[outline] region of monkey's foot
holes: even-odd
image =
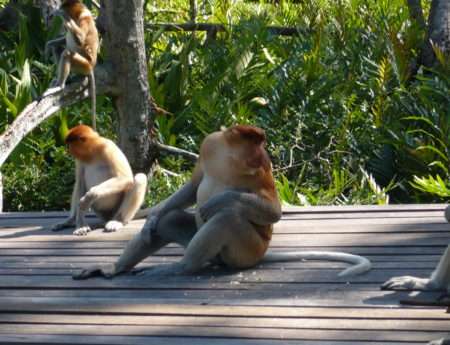
[[[115,275],[116,275],[116,271],[115,264],[104,264],[102,265],[97,265],[84,269],[81,270],[81,272],[75,273],[71,276],[75,280],[82,280],[90,278],[99,276],[110,279],[111,278]]]
[[[122,222],[114,220],[112,220],[107,222],[104,228],[104,232],[114,232],[121,229],[124,226]]]
[[[410,276],[403,276],[399,277],[394,277],[385,282],[381,287],[382,290],[436,290],[432,284],[430,284],[430,280],[426,278],[418,278]]]
[[[77,228],[73,233],[74,235],[79,236],[83,236],[87,235],[90,231],[92,231],[89,225],[88,225]]]
[[[47,96],[55,94],[63,90],[63,87],[59,86],[51,85],[51,87],[46,90],[42,96],[43,97],[47,97]]]

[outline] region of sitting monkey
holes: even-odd
[[[149,273],[154,275],[189,273],[198,271],[213,260],[218,259],[229,267],[238,268],[249,268],[259,263],[264,257],[272,236],[273,224],[281,218],[281,207],[276,190],[269,157],[265,149],[265,134],[262,129],[250,126],[238,125],[208,135],[201,144],[199,160],[194,170],[191,180],[166,200],[150,209],[148,218],[141,232],[131,239],[116,263],[87,268],[74,275],[74,279],[84,279],[98,275],[109,277],[128,271],[145,258],[171,242],[178,243],[186,248],[184,256],[180,262],[152,269]],[[355,255],[329,252],[292,252],[266,254],[265,261],[288,261],[306,259],[319,259],[344,261],[358,264],[342,272],[341,275],[360,273],[370,269],[370,262],[366,259]],[[188,212],[186,208],[197,203],[195,214]]]
[[[54,232],[75,225],[74,235],[85,235],[91,230],[85,219],[85,214],[89,208],[93,209],[97,216],[106,221],[104,231],[109,232],[116,231],[133,218],[143,201],[146,192],[147,178],[144,174],[140,173],[133,177],[132,171],[127,159],[121,150],[110,140],[102,137],[89,126],[80,125],[71,129],[65,139],[69,152],[76,160],[76,179],[72,195],[70,217],[66,220],[51,227]]]

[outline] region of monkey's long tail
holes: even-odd
[[[90,88],[89,92],[91,97],[92,113],[92,127],[95,131],[96,129],[96,95],[95,78],[94,71],[93,68],[90,72],[89,77],[89,84]]]
[[[360,256],[341,252],[321,251],[296,251],[292,252],[267,252],[262,262],[284,262],[306,260],[313,260],[336,261],[350,263],[354,265],[338,273],[338,276],[345,277],[361,274],[371,269],[371,263],[367,258]]]

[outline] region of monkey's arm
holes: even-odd
[[[384,283],[381,287],[381,289],[388,290],[416,290],[439,291],[445,290],[449,291],[450,285],[450,245],[449,245],[440,260],[436,268],[429,278],[420,278],[409,276],[394,277]]]
[[[85,23],[84,19],[78,27],[77,23],[71,18],[64,20],[64,25],[66,29],[67,30],[71,32],[76,41],[78,45],[82,46],[85,42],[86,34],[88,30]]]
[[[269,225],[277,222],[281,217],[281,207],[278,201],[271,201],[261,197],[253,193],[244,192],[233,190],[228,190],[209,199],[199,210],[202,219],[206,221],[222,209],[230,207],[237,208],[244,216],[246,218],[252,222],[259,225]]]
[[[203,171],[199,162],[195,166],[190,182],[188,182],[168,198],[151,208],[147,217],[146,223],[144,225],[143,231],[154,231],[160,218],[172,210],[179,209],[184,209],[195,204],[198,187],[203,177]]]
[[[75,182],[72,194],[71,201],[71,207],[69,217],[65,220],[52,226],[52,231],[57,231],[69,227],[74,226],[76,221],[79,216],[79,203],[81,196],[85,194],[86,188],[85,183],[83,175],[83,169],[81,165],[76,162],[75,175]]]
[[[196,201],[196,195],[198,187],[198,182],[197,184],[193,179],[183,186],[177,191],[165,200],[151,208],[148,215],[142,231],[145,235],[149,237],[156,228],[159,220],[166,214],[172,210],[179,209],[181,210],[193,205]]]

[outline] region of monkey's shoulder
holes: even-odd
[[[119,147],[110,139],[103,138],[102,144],[103,150],[102,148],[101,153],[98,157],[96,164],[98,164],[101,169],[103,168],[111,170],[115,176],[123,175],[126,176],[132,176],[132,171],[128,160],[125,155]]]

